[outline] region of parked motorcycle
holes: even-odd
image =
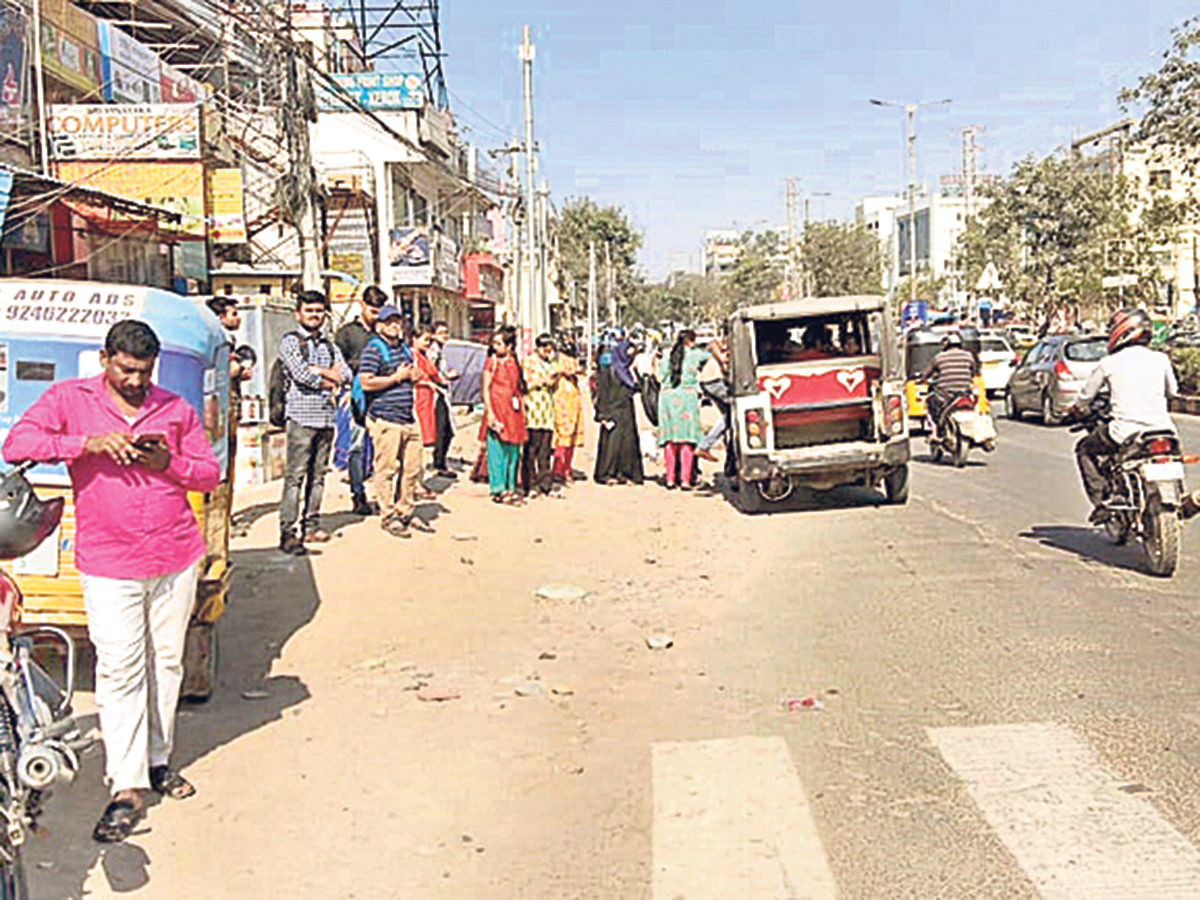
[[[43,802],[53,788],[70,784],[79,769],[79,756],[93,741],[81,734],[71,708],[75,669],[75,648],[72,640],[63,630],[50,626],[20,627],[23,598],[17,582],[9,573],[0,569],[0,900],[25,900],[28,896],[21,851],[26,840],[36,829]],[[23,464],[0,476],[0,559],[11,560],[30,553],[56,530],[62,514],[63,500],[41,501],[23,474],[32,464]],[[34,651],[48,643],[57,645],[65,662],[64,684],[59,683],[34,660]]]
[[[994,423],[990,415],[979,410],[979,402],[973,392],[965,392],[953,397],[943,406],[936,423],[931,422],[927,429],[927,439],[933,462],[940,462],[944,454],[951,459],[957,468],[965,467],[970,449],[979,448],[991,453],[996,447],[996,432]]]
[[[1113,455],[1101,458],[1099,467],[1108,484],[1105,506],[1111,514],[1103,527],[1111,540],[1120,546],[1133,537],[1141,543],[1149,572],[1157,576],[1170,577],[1175,571],[1179,559],[1182,525],[1181,511],[1185,495],[1183,462],[1196,460],[1182,454],[1177,435],[1169,430],[1153,430],[1135,434],[1123,443]],[[1107,402],[1101,398],[1086,416],[1071,426],[1072,431],[1090,430],[1110,420]]]

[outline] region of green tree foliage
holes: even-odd
[[[773,231],[757,233],[748,230],[741,238],[741,253],[731,272],[726,276],[728,292],[732,295],[729,299],[734,303],[734,307],[769,302],[776,299],[784,277],[783,247],[778,234]]]
[[[1136,86],[1121,91],[1120,100],[1125,108],[1140,107],[1143,112],[1135,137],[1160,156],[1177,160],[1186,171],[1193,173],[1200,158],[1200,60],[1197,52],[1200,47],[1200,16],[1186,20],[1172,31],[1171,45],[1163,54],[1163,61],[1158,71],[1142,76]]]
[[[605,289],[605,252],[607,244],[611,257],[614,293],[620,305],[627,305],[640,290],[635,270],[638,252],[642,245],[642,235],[632,226],[625,211],[617,206],[600,207],[591,198],[567,198],[555,224],[555,233],[559,262],[559,290],[565,296],[571,296],[568,285],[574,280],[582,304],[586,295],[589,272],[589,244],[595,242],[597,285],[601,319],[605,314],[603,300]]]
[[[1018,162],[1009,177],[987,188],[988,202],[960,237],[957,262],[969,288],[975,284],[989,262],[996,264],[1004,294],[1024,304],[1027,312],[1040,320],[1058,306],[1078,304],[1111,305],[1100,283],[1105,274],[1137,274],[1140,284],[1132,293],[1153,296],[1158,275],[1154,247],[1169,239],[1177,213],[1158,201],[1141,210],[1135,206],[1135,186],[1073,156],[1038,159],[1030,157]]]
[[[810,286],[814,296],[821,297],[881,293],[882,257],[878,238],[863,225],[829,222],[808,225],[802,245],[803,259],[810,276]]]

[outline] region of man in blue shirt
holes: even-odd
[[[367,399],[367,426],[374,448],[374,493],[381,507],[383,529],[397,537],[410,537],[410,528],[428,532],[434,529],[413,516],[423,465],[423,444],[419,427],[415,421],[413,406],[413,381],[418,377],[411,351],[404,339],[404,322],[398,307],[389,304],[380,308],[375,335],[368,341],[361,354],[358,371],[360,382]],[[399,490],[392,484],[399,468]]]

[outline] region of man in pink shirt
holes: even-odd
[[[110,328],[100,357],[104,370],[100,376],[63,381],[50,386],[12,428],[2,448],[5,461],[66,462],[75,496],[75,559],[81,578],[89,635],[96,648],[96,695],[112,797],[92,835],[100,842],[124,840],[144,814],[147,789],[181,800],[194,794],[194,788],[169,766],[182,670],[183,647],[206,547],[187,499],[188,491],[210,491],[220,483],[220,468],[195,410],[185,400],[150,383],[160,347],[157,336],[146,323],[126,319]]]

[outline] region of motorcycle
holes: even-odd
[[[1183,464],[1196,458],[1184,458],[1177,435],[1171,430],[1152,430],[1135,434],[1120,445],[1116,452],[1099,460],[1099,469],[1108,484],[1104,506],[1110,513],[1102,527],[1114,544],[1123,545],[1133,538],[1141,542],[1150,574],[1169,578],[1175,571],[1179,560],[1185,492]],[[1080,419],[1077,415],[1070,431],[1089,431],[1111,420],[1106,403],[1102,398]]]
[[[965,467],[970,449],[977,447],[991,453],[996,448],[996,431],[991,416],[979,410],[979,403],[973,391],[968,391],[954,396],[943,406],[935,423],[931,420],[927,428],[927,438],[930,454],[934,462],[940,462],[944,455],[950,457],[957,468]]]
[[[26,900],[28,895],[21,851],[28,837],[36,831],[43,804],[52,789],[70,784],[78,772],[80,755],[94,742],[90,736],[82,735],[72,711],[76,651],[72,639],[61,629],[51,626],[21,627],[23,596],[17,581],[6,571],[0,569],[0,900]],[[21,464],[0,477],[0,513],[17,523],[0,542],[0,559],[12,559],[30,552],[56,529],[63,509],[63,500],[39,501],[23,473],[33,464]],[[34,653],[48,641],[57,646],[64,661],[64,681],[61,685],[35,661]]]

